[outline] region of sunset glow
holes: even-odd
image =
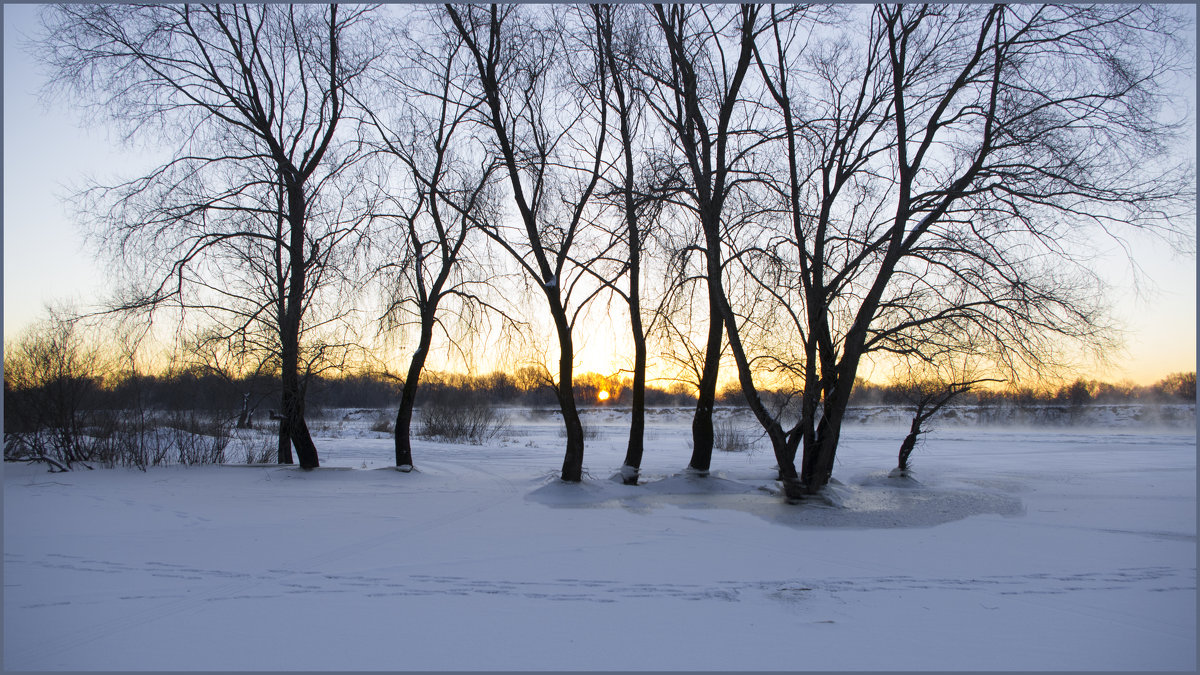
[[[602,402],[608,400],[609,396],[609,392],[605,391],[606,390],[602,390],[597,393],[598,400]]]

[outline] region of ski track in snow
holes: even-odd
[[[134,573],[157,577],[203,582],[191,587],[189,604],[267,599],[292,594],[347,594],[369,598],[404,596],[510,596],[551,601],[615,602],[633,598],[736,602],[755,595],[791,602],[801,600],[809,594],[822,593],[835,596],[863,593],[919,591],[923,590],[984,591],[1003,596],[1049,595],[1133,589],[1144,592],[1196,591],[1196,570],[1157,566],[1074,573],[1036,573],[963,577],[895,575],[753,581],[721,580],[709,585],[690,583],[630,583],[601,579],[560,578],[544,581],[481,579],[450,575],[411,574],[390,576],[332,573],[299,569],[271,569],[256,573],[198,567],[155,561],[134,564],[55,553],[34,560],[6,552],[4,565],[13,570],[22,565],[71,571],[116,574]],[[102,604],[117,601],[177,600],[185,596],[177,592],[107,593],[99,591],[84,599],[62,600],[20,605],[20,609],[78,604]],[[310,562],[329,561],[333,554],[316,557]]]
[[[117,593],[94,592],[82,599],[50,601],[17,606],[20,610],[79,605],[104,605],[134,601],[167,601],[135,610],[119,619],[106,621],[73,634],[72,646],[77,647],[143,624],[188,611],[204,603],[225,600],[263,600],[299,593],[340,593],[344,590],[301,582],[296,579],[339,579],[338,575],[284,570],[267,570],[265,575],[218,569],[206,569],[166,562],[150,561],[138,565],[58,553],[52,553],[32,564],[34,568],[58,569],[69,573],[88,572],[119,574],[133,573],[151,578],[179,579],[202,584],[191,584],[185,593],[171,592],[156,594],[151,592]],[[486,498],[466,507],[385,533],[373,535],[310,557],[300,562],[313,566],[325,565],[368,550],[404,533],[431,529],[480,513],[499,500],[495,498]],[[5,551],[5,576],[21,575],[20,565],[29,563]],[[23,645],[11,651],[16,660],[44,650],[46,645]],[[216,587],[203,588],[203,582],[219,582]],[[505,480],[507,493],[517,489]],[[182,517],[191,517],[191,513],[175,512]],[[274,588],[257,590],[264,583]],[[133,505],[130,499],[121,502]]]
[[[72,649],[102,640],[111,635],[189,611],[205,603],[232,600],[264,600],[300,593],[340,593],[345,589],[321,587],[310,582],[313,578],[336,579],[338,575],[282,570],[267,570],[265,574],[254,574],[232,570],[200,568],[168,562],[148,561],[139,565],[52,552],[33,564],[33,568],[57,569],[67,573],[135,574],[151,580],[155,578],[190,581],[186,592],[95,592],[70,600],[54,600],[17,606],[21,611],[77,605],[134,605],[131,612],[75,632],[72,636]],[[303,566],[320,567],[369,550],[392,538],[415,532],[430,530],[480,513],[517,490],[512,482],[489,471],[466,465],[479,473],[499,481],[503,494],[475,500],[467,506],[383,533],[377,533],[299,561]],[[6,660],[21,661],[50,647],[56,640],[6,649]],[[5,577],[23,576],[21,566],[30,564],[20,556],[5,551]],[[211,520],[195,514],[151,505],[152,512],[168,512],[181,519],[207,522]],[[133,500],[122,498],[115,501],[130,507],[145,506]],[[93,495],[92,501],[106,501]],[[104,588],[101,581],[94,587]],[[259,590],[265,583],[269,588]]]

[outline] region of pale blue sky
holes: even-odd
[[[81,251],[76,229],[67,221],[64,208],[57,196],[63,182],[78,179],[78,170],[92,164],[106,150],[104,140],[78,130],[74,117],[61,110],[44,110],[35,97],[43,78],[20,45],[19,30],[25,26],[32,26],[37,7],[29,5],[4,5],[4,297],[5,337],[14,335],[51,300],[86,295],[100,280],[89,257]]]
[[[88,178],[113,179],[136,174],[136,155],[120,149],[116,139],[109,138],[102,128],[80,128],[78,113],[61,105],[47,109],[36,97],[44,78],[24,49],[21,33],[36,29],[37,5],[4,5],[4,334],[6,341],[42,315],[47,302],[73,301],[83,306],[97,301],[107,280],[102,267],[83,247],[82,238],[61,198]],[[1095,375],[1111,381],[1126,378],[1149,383],[1171,372],[1195,369],[1196,339],[1196,268],[1194,259],[1177,255],[1160,242],[1142,240],[1133,242],[1136,259],[1148,275],[1140,295],[1134,291],[1127,266],[1118,255],[1099,263],[1114,285],[1115,316],[1128,330],[1128,359],[1115,358],[1118,367]]]
[[[85,247],[78,227],[73,223],[65,198],[89,177],[104,179],[121,177],[134,161],[134,153],[122,151],[116,139],[110,139],[103,128],[83,128],[78,112],[62,105],[46,106],[37,96],[46,79],[24,48],[22,33],[31,33],[37,26],[37,5],[4,5],[4,337],[18,335],[24,327],[44,314],[45,305],[52,302],[75,302],[81,306],[96,302],[105,281],[103,267]]]

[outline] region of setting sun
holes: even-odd
[[[599,401],[604,401],[608,400],[609,396],[609,392],[604,390],[600,390],[597,395]]]

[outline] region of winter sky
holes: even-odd
[[[45,79],[25,49],[24,36],[36,30],[38,5],[4,5],[4,273],[3,328],[7,341],[41,316],[48,302],[73,301],[82,308],[101,299],[107,281],[103,265],[87,250],[62,198],[89,177],[104,181],[135,175],[144,160],[101,127],[81,127],[79,114],[60,103],[48,107],[37,97]],[[1114,243],[1107,257],[1097,261],[1114,285],[1114,315],[1126,330],[1127,353],[1113,356],[1111,368],[1090,375],[1110,382],[1127,378],[1139,383],[1151,383],[1172,372],[1196,369],[1196,267],[1194,258],[1173,252],[1167,245],[1147,239],[1132,239],[1128,242],[1135,264],[1143,270],[1139,283],[1134,283],[1130,264]],[[582,364],[584,369],[610,373],[612,364],[625,360],[596,345],[595,353]],[[1189,96],[1194,127],[1194,93]],[[1195,87],[1194,78],[1185,84],[1190,93]]]

